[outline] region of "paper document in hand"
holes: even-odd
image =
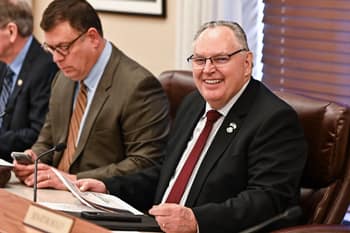
[[[15,166],[13,164],[6,161],[2,159],[0,159],[0,167],[6,167],[11,168]]]
[[[93,207],[97,209],[108,211],[127,211],[138,215],[142,215],[143,213],[139,211],[125,202],[119,198],[115,196],[107,194],[92,192],[84,192],[80,191],[78,187],[68,179],[63,176],[57,169],[53,168],[52,169],[61,181],[76,198],[84,204],[90,207]]]

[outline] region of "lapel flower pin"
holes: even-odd
[[[237,128],[237,124],[233,122],[232,121],[226,129],[226,132],[230,134],[233,133],[236,128]]]

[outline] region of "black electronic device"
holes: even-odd
[[[26,165],[31,164],[35,163],[34,162],[31,157],[27,154],[23,152],[12,152],[11,155],[12,158],[17,161],[17,163]]]
[[[95,211],[97,212],[91,211],[85,211],[81,212],[81,217],[85,219],[98,220],[112,220],[126,222],[141,222],[142,219],[141,216],[132,214],[133,213],[127,213],[121,212],[123,213],[109,212],[101,212]]]

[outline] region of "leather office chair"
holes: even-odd
[[[308,224],[341,224],[350,202],[350,175],[349,142],[350,112],[348,107],[329,101],[312,99],[313,98],[285,92],[276,91],[274,92],[292,106],[297,112],[305,133],[306,138],[308,142],[308,157],[306,166],[304,170],[301,182],[301,206],[304,212],[303,225],[291,228],[283,229],[276,232],[292,232],[296,233],[309,232],[350,232],[349,226],[332,226],[312,225]]]
[[[308,157],[306,166],[303,173],[301,184],[302,188],[301,193],[301,205],[305,214],[304,223],[309,224],[337,224],[341,223],[350,201],[350,182],[349,139],[350,113],[347,107],[328,101],[320,100],[285,92],[276,91],[274,92],[292,106],[297,112],[305,133],[308,144]]]
[[[165,71],[160,74],[159,79],[168,97],[170,105],[170,115],[171,119],[175,118],[176,111],[184,97],[191,92],[196,89],[195,85],[192,78],[192,72],[183,70],[171,70],[169,71]]]
[[[308,142],[308,157],[301,183],[301,204],[304,214],[302,224],[340,224],[350,202],[350,177],[349,140],[350,113],[347,107],[328,101],[318,100],[308,97],[285,92],[276,91],[274,92],[292,106],[297,112],[304,130],[306,138]],[[171,117],[175,116],[177,107],[178,107],[183,97],[195,88],[192,78],[191,71],[173,71],[164,71],[159,78],[169,98],[171,111]],[[305,225],[295,228],[296,232],[304,232]],[[346,227],[336,226],[336,228],[343,228],[338,232],[343,232]],[[311,226],[320,232],[320,228],[315,225]],[[327,225],[328,229],[333,226]]]

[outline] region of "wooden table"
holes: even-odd
[[[33,199],[33,187],[28,187],[19,182],[12,172],[10,182],[2,190],[0,187],[0,233],[20,233],[24,232],[29,233],[39,232],[23,224],[22,222],[27,210]],[[37,189],[37,203],[44,202],[73,204],[79,206],[83,206],[78,199],[77,199],[68,191],[49,189]],[[73,228],[72,233],[84,232],[85,233],[100,233],[111,232],[111,231],[88,222],[78,218],[74,218],[75,222]],[[116,233],[142,233],[138,231],[112,231]],[[64,215],[71,216],[64,213],[58,212]]]
[[[42,232],[37,230],[36,230],[31,227],[27,226],[23,223],[23,220],[29,207],[33,202],[22,197],[16,195],[12,193],[5,189],[0,189],[0,233],[20,233],[24,232],[29,233]],[[65,215],[70,217],[74,219],[73,227],[72,228],[71,233],[94,233],[98,232],[103,233],[111,232],[106,229],[82,220],[60,212],[61,215]]]

